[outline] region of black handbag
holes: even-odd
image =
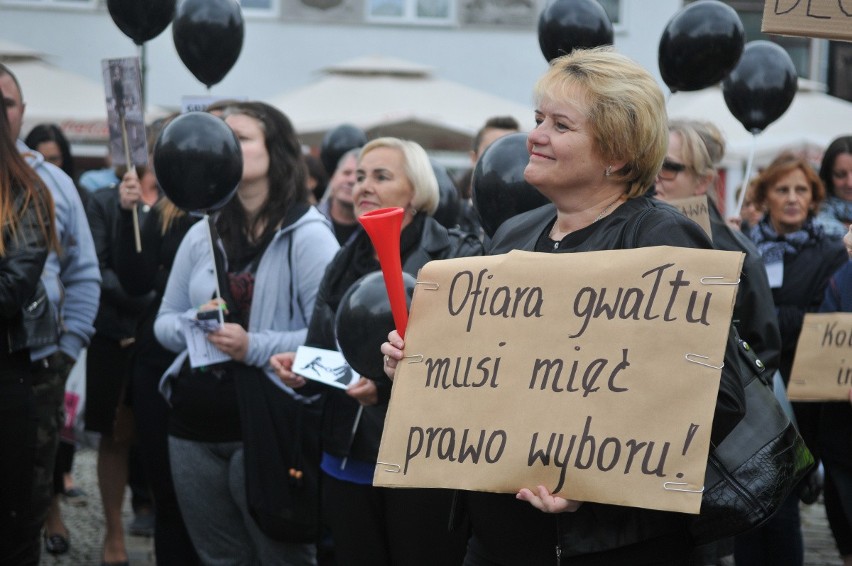
[[[48,296],[45,288],[41,280],[39,280],[32,298],[21,308],[21,324],[15,325],[9,335],[9,352],[15,352],[25,349],[31,350],[58,343],[60,332],[57,314]]]
[[[274,385],[260,369],[234,363],[235,379],[241,419],[248,509],[258,527],[272,539],[292,543],[310,543],[319,540],[320,514],[319,480],[320,476],[320,409],[318,403],[306,404],[294,398]]]
[[[691,533],[696,543],[701,544],[736,535],[760,526],[769,520],[800,481],[814,467],[814,459],[806,446],[795,425],[779,403],[773,391],[772,377],[755,355],[747,343],[738,338],[737,356],[726,356],[724,371],[733,369],[742,380],[745,391],[746,412],[741,421],[715,446],[711,444],[700,513],[691,523]]]

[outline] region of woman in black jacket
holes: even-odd
[[[39,556],[39,528],[34,529],[27,512],[30,507],[35,469],[36,420],[33,405],[29,350],[20,341],[23,333],[22,310],[36,299],[36,291],[48,253],[51,249],[59,251],[54,224],[54,205],[50,193],[36,174],[20,155],[15,145],[9,124],[5,99],[0,95],[0,225],[2,232],[0,243],[0,533],[0,564],[36,564]]]
[[[822,301],[829,278],[848,258],[841,239],[827,235],[815,220],[816,213],[825,196],[825,189],[819,177],[805,160],[789,154],[781,154],[751,184],[755,202],[767,210],[765,217],[751,229],[749,236],[755,243],[765,265],[777,314],[781,336],[780,373],[785,385],[789,382],[794,356],[805,313],[817,311]],[[735,558],[738,566],[800,565],[805,562],[798,505],[799,495],[794,492],[787,499],[784,505],[766,525],[737,537]],[[793,403],[798,428],[809,449],[819,460],[818,429],[821,403]]]
[[[326,390],[322,423],[323,457],[323,517],[332,534],[339,564],[381,566],[452,565],[461,563],[467,538],[464,528],[447,532],[452,493],[445,490],[394,489],[373,487],[372,483],[390,390],[390,381],[383,375],[364,376],[344,393]],[[483,250],[479,240],[472,235],[447,230],[431,217],[438,205],[438,186],[427,154],[417,143],[391,138],[379,138],[365,145],[360,154],[353,197],[357,216],[379,208],[400,207],[404,209],[400,247],[403,271],[413,275],[430,260],[481,255]],[[305,345],[336,350],[335,314],[346,290],[362,276],[380,269],[375,251],[366,233],[361,229],[353,240],[341,249],[329,265],[320,287]],[[273,355],[271,363],[286,385],[304,390],[299,393],[320,389],[291,372],[293,353]],[[356,419],[360,404],[364,406],[360,419]]]
[[[499,254],[518,249],[546,253],[570,253],[663,245],[710,249],[711,243],[699,226],[665,204],[643,197],[663,164],[668,142],[665,103],[655,79],[639,65],[609,48],[578,50],[551,61],[551,67],[535,86],[536,128],[527,135],[530,159],[523,176],[553,203],[507,220],[494,235],[488,254]],[[476,492],[464,494],[473,532],[465,561],[466,566],[505,566],[565,564],[578,565],[636,566],[652,564],[691,565],[694,544],[688,531],[689,515],[568,500],[551,494],[542,485],[535,489],[521,489],[517,495]],[[381,349],[385,356],[385,372],[391,377],[402,355],[403,342],[395,331]],[[723,437],[741,416],[742,412],[722,418],[717,406],[712,436]]]

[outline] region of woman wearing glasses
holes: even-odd
[[[656,198],[667,202],[706,194],[714,247],[721,250],[745,252],[746,256],[734,310],[733,320],[741,337],[751,344],[758,356],[770,370],[774,371],[778,366],[781,344],[778,324],[765,270],[760,255],[752,242],[743,233],[730,229],[716,206],[717,167],[724,155],[725,141],[720,131],[712,123],[683,120],[671,120],[669,124],[669,145],[663,164],[655,180]]]

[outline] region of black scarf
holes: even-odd
[[[339,264],[341,268],[328,275],[330,277],[327,303],[332,310],[336,312],[341,299],[350,286],[363,276],[374,271],[380,270],[380,265],[374,256],[374,249],[369,237],[365,231],[360,230],[354,239],[342,249],[341,254],[343,254]],[[405,259],[419,244],[425,220],[424,215],[415,215],[411,223],[402,230],[400,237],[400,247],[401,257],[404,263]]]

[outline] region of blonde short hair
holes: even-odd
[[[623,181],[628,184],[627,196],[631,198],[642,196],[653,183],[666,154],[668,142],[667,117],[663,94],[651,74],[632,60],[614,51],[611,46],[588,49],[575,49],[569,54],[553,59],[548,70],[535,85],[533,96],[537,105],[544,99],[557,101],[570,99],[578,87],[582,92],[595,145],[604,160],[626,160],[626,165],[620,170],[612,173],[614,179]]]
[[[677,119],[669,122],[669,132],[676,134],[680,137],[682,158],[685,165],[694,172],[698,178],[709,176],[713,181],[717,175],[717,168],[724,156],[725,150],[725,139],[720,130],[713,124],[705,121]],[[715,199],[715,191],[712,181],[707,195]]]
[[[439,189],[437,180],[429,158],[425,150],[415,142],[392,137],[381,137],[368,142],[361,150],[358,158],[359,162],[369,152],[378,148],[390,148],[399,150],[403,156],[405,173],[413,188],[414,196],[412,205],[417,212],[424,212],[431,216],[437,209],[439,202]]]

